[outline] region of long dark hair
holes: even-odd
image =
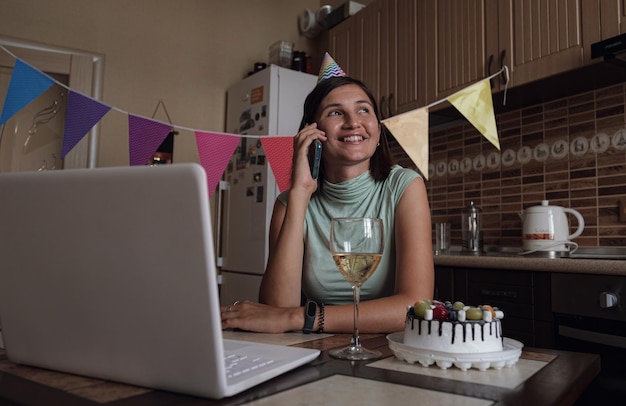
[[[308,124],[315,122],[321,104],[325,97],[333,90],[341,86],[352,84],[359,86],[367,95],[373,107],[376,117],[380,122],[380,117],[377,103],[371,91],[366,87],[364,83],[351,77],[344,76],[342,77],[332,77],[322,81],[310,92],[305,101],[303,115],[299,130],[301,130]],[[380,145],[370,159],[370,172],[373,178],[377,180],[382,180],[386,179],[395,163],[392,155],[390,149],[389,141],[392,135],[385,125],[381,123]],[[325,176],[325,169],[323,163],[321,164],[318,180],[318,191],[321,190]]]

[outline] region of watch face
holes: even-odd
[[[305,305],[305,324],[303,330],[304,333],[311,333],[312,331],[315,320],[317,313],[317,303],[313,301],[307,301]]]
[[[317,304],[314,302],[311,301],[307,303],[306,314],[309,316],[315,317],[317,312]]]

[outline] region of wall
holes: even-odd
[[[159,100],[163,100],[174,124],[200,130],[225,131],[225,94],[228,87],[243,78],[257,61],[268,62],[270,45],[279,40],[293,41],[297,48],[312,53],[318,44],[299,35],[297,17],[304,8],[318,9],[320,0],[274,0],[270,2],[259,0],[226,1],[208,0],[56,0],[0,0],[0,35],[52,45],[105,54],[104,80],[102,102],[133,114],[151,117]],[[127,115],[110,111],[101,122],[98,166],[128,165]],[[191,132],[181,131],[175,142],[175,159],[179,161],[198,161],[195,141]],[[155,118],[162,121],[168,120],[161,109]]]
[[[461,211],[471,201],[483,209],[484,244],[490,245],[521,246],[521,223],[518,213],[523,209],[540,204],[543,199],[548,199],[551,204],[574,208],[582,214],[586,224],[583,235],[575,240],[579,245],[594,246],[626,245],[626,223],[620,223],[618,217],[618,201],[626,199],[626,119],[624,109],[626,87],[624,83],[523,108],[498,115],[497,121],[502,153],[487,141],[469,123],[430,133],[430,175],[427,183],[433,222],[452,222],[454,245],[461,245]],[[575,231],[575,219],[570,216],[571,233]],[[463,167],[463,158],[470,158],[468,169]]]

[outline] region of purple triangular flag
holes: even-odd
[[[209,192],[209,198],[213,194],[218,183],[239,142],[239,137],[237,136],[196,131],[195,135],[200,161],[207,174],[207,180]]]
[[[14,68],[0,119],[0,126],[7,121],[16,113],[44,92],[54,84],[54,80],[23,62],[20,59],[16,59]]]
[[[70,90],[68,96],[65,124],[63,143],[61,157],[64,158],[69,152],[87,133],[87,132],[112,108],[88,97]]]
[[[146,165],[150,159],[168,135],[172,129],[172,125],[163,123],[149,119],[132,115],[129,114],[129,160],[131,166],[138,165]]]

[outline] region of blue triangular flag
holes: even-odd
[[[23,108],[53,85],[54,81],[48,76],[24,63],[20,59],[16,59],[15,65],[5,100],[2,113],[0,117],[0,126],[7,121],[16,113]]]
[[[70,90],[68,96],[64,134],[61,157],[64,158],[69,152],[87,133],[112,107],[103,104],[79,93]]]

